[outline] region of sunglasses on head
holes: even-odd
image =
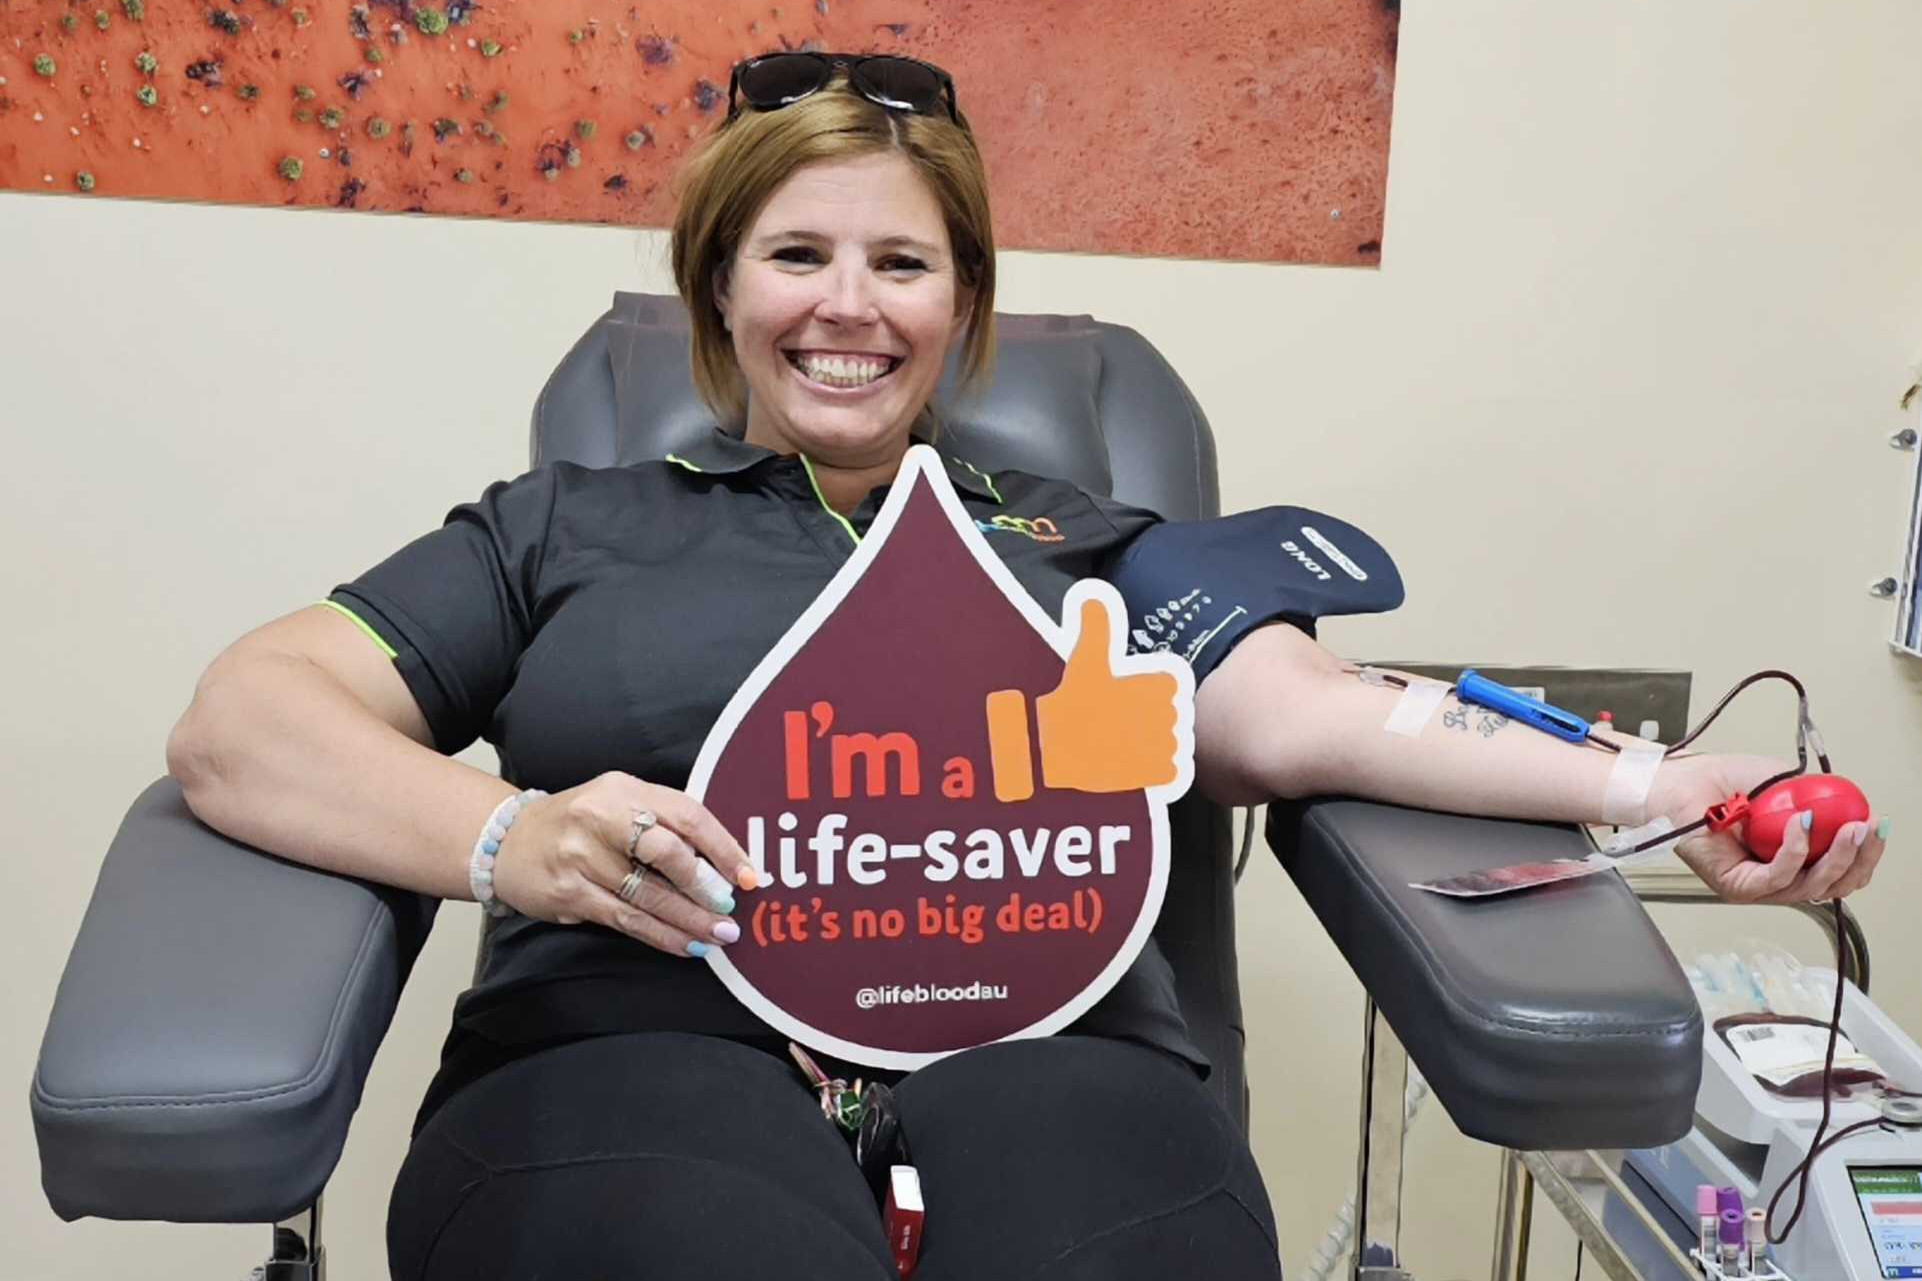
[[[837,69],[846,68],[850,87],[866,99],[888,109],[926,115],[946,113],[954,123],[960,124],[952,78],[943,69],[919,60],[893,55],[865,55],[807,52],[781,52],[754,57],[735,65],[730,79],[728,121],[733,120],[743,106],[760,112],[782,109],[828,87]]]

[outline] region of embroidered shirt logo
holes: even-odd
[[[978,529],[984,532],[1010,532],[1020,534],[1035,541],[1049,543],[1063,541],[1065,537],[1052,520],[1046,517],[1026,518],[1003,514],[999,514],[988,520],[976,519],[975,523]]]

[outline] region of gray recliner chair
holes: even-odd
[[[137,798],[110,846],[53,1005],[30,1095],[46,1194],[60,1217],[276,1224],[267,1281],[310,1281],[322,1274],[317,1201],[338,1158],[371,1061],[434,916],[435,900],[310,869],[233,842],[195,820],[172,779],[160,779]],[[1469,1135],[1511,1149],[1647,1146],[1675,1139],[1689,1127],[1700,1069],[1701,1017],[1684,977],[1630,889],[1616,877],[1592,877],[1525,898],[1465,904],[1410,891],[1409,880],[1496,863],[1588,852],[1575,828],[1482,820],[1327,797],[1270,806],[1267,839],[1369,992],[1369,1063],[1404,1044],[1457,1125]],[[1218,515],[1217,462],[1210,427],[1179,377],[1136,331],[1082,317],[1002,315],[994,384],[974,398],[956,399],[951,374],[938,399],[957,451],[986,466],[1051,474],[1179,520]],[[661,456],[709,429],[686,372],[687,318],[675,298],[621,294],[557,367],[535,406],[530,456],[605,467]],[[1174,868],[1156,935],[1170,960],[1193,1037],[1216,1064],[1211,1087],[1238,1122],[1247,1118],[1229,814],[1194,793],[1173,807]],[[1363,1102],[1382,1109],[1390,1086],[1399,1118],[1399,1078],[1387,1073]],[[1376,1218],[1362,1237],[1393,1252],[1393,1225]]]

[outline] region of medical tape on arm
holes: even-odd
[[[1658,815],[1645,824],[1618,832],[1599,844],[1600,853],[1618,858],[1629,854],[1635,847],[1675,831],[1675,823],[1665,816]],[[1680,843],[1681,837],[1673,837],[1653,845],[1640,853],[1650,857],[1667,853]]]
[[[1453,687],[1446,683],[1410,676],[1407,685],[1384,724],[1385,732],[1407,737],[1418,737]]]
[[[1644,823],[1646,801],[1658,771],[1666,756],[1666,749],[1660,744],[1632,742],[1624,744],[1615,761],[1605,787],[1602,813],[1605,824],[1634,825]]]

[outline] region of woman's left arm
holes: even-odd
[[[1273,624],[1250,633],[1202,682],[1196,694],[1196,781],[1209,798],[1228,805],[1256,804],[1278,797],[1341,795],[1477,816],[1587,823],[1602,823],[1602,800],[1616,756],[1597,747],[1572,744],[1449,696],[1415,738],[1388,732],[1383,728],[1402,691],[1363,683],[1348,664],[1291,625]],[[1883,852],[1886,829],[1874,819],[1844,826],[1825,857],[1805,869],[1806,843],[1790,840],[1772,864],[1753,860],[1732,834],[1702,835],[1683,841],[1677,852],[1716,893],[1733,901],[1792,902],[1841,897],[1866,884]],[[1666,816],[1679,827],[1698,820],[1707,807],[1792,766],[1766,757],[1701,755],[1672,758],[1660,766],[1642,817]]]

